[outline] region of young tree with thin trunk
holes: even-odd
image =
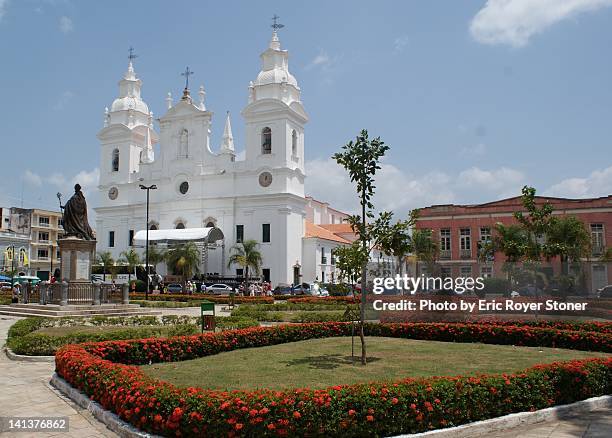
[[[354,232],[358,234],[363,252],[369,255],[372,247],[372,243],[378,240],[377,227],[381,222],[390,221],[391,213],[385,213],[389,216],[381,216],[372,224],[368,224],[368,220],[374,219],[374,207],[372,200],[375,192],[374,177],[377,171],[381,169],[380,161],[389,148],[379,137],[370,140],[367,130],[362,130],[354,142],[350,141],[342,147],[342,151],[333,155],[333,159],[348,172],[351,182],[355,183],[361,209],[361,215],[355,215],[348,218]],[[367,363],[365,337],[364,333],[367,277],[367,260],[362,264],[361,285],[360,335],[362,349],[361,362],[364,366]]]
[[[142,263],[139,255],[133,248],[128,251],[121,252],[119,262],[128,266],[128,283],[131,282],[131,275],[135,268]]]

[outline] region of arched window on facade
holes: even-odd
[[[298,139],[296,130],[292,130],[292,140],[291,138],[292,144],[292,154],[293,156],[297,156],[297,152],[298,148],[297,147]]]
[[[178,222],[175,227],[175,229],[185,229],[185,227],[184,223],[180,222]]]
[[[206,225],[206,227],[215,227],[215,224],[211,221],[209,221]]]
[[[179,157],[183,158],[187,158],[189,155],[189,134],[187,129],[182,129],[180,136],[179,153]]]
[[[272,132],[270,128],[269,127],[265,127],[262,131],[261,137],[262,150],[262,154],[271,154],[272,146]]]
[[[158,226],[155,224],[151,224],[153,225],[150,225],[149,229],[152,230],[158,230]]]
[[[119,151],[118,149],[114,149],[112,153],[112,158],[111,163],[112,171],[119,171]]]

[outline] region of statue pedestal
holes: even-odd
[[[95,259],[96,240],[85,240],[74,237],[67,237],[58,241],[60,251],[61,267],[61,280],[70,283],[84,283],[91,284],[91,277],[92,269]]]

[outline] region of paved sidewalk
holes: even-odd
[[[568,438],[572,437],[593,438],[607,438],[612,437],[612,412],[609,410],[598,410],[570,418],[520,427],[495,433],[490,435],[491,438]]]
[[[32,437],[73,437],[77,438],[104,437],[114,437],[118,436],[96,420],[86,411],[78,407],[62,396],[48,384],[55,367],[54,363],[37,363],[10,361],[3,350],[0,354],[0,417],[15,416],[49,416],[54,417],[65,416],[69,417],[69,433],[56,432],[44,433],[39,432],[35,433],[18,432],[14,433],[0,433],[0,436],[21,438]],[[0,316],[0,346],[4,346],[8,329],[18,318],[6,316]]]

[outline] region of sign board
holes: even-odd
[[[75,278],[80,280],[82,279],[89,280],[90,255],[88,252],[84,252],[78,251],[76,259],[76,276]]]

